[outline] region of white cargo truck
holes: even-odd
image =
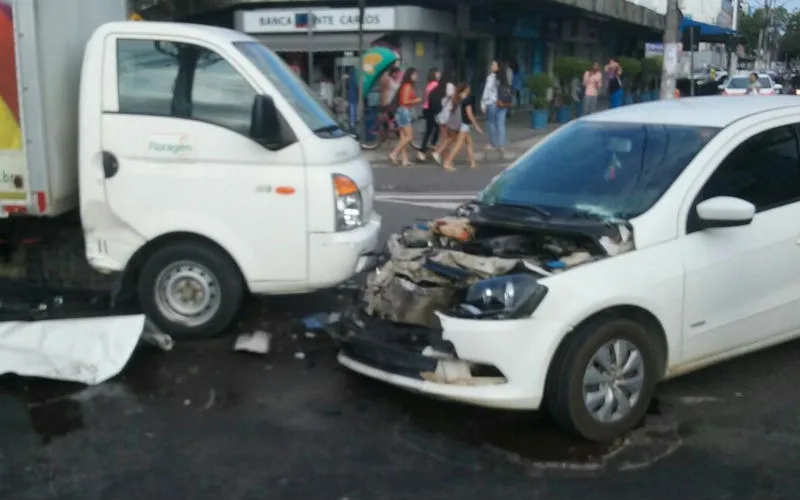
[[[246,294],[295,294],[336,286],[367,266],[378,240],[381,219],[373,210],[374,189],[371,168],[354,139],[346,133],[277,54],[250,37],[237,31],[192,24],[124,21],[128,14],[125,0],[0,0],[5,16],[14,20],[0,26],[0,65],[0,234],[3,244],[2,282],[15,284],[0,290],[107,290],[136,297],[136,306],[164,331],[176,337],[208,337],[222,332],[233,320]]]

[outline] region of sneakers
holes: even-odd
[[[434,151],[431,155],[436,162],[440,165],[442,164],[442,160],[441,155],[435,152]]]

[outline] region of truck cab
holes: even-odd
[[[64,106],[43,106],[34,92],[24,90],[20,93],[24,118],[50,126],[38,136],[26,127],[26,177],[47,180],[37,188],[26,182],[23,210],[12,210],[14,217],[58,217],[73,207],[66,201],[71,194],[77,196],[86,258],[95,271],[123,275],[126,283],[136,287],[141,308],[159,327],[176,336],[210,336],[222,332],[233,320],[245,294],[295,294],[338,285],[366,267],[377,244],[381,219],[373,210],[374,187],[371,169],[355,140],[345,132],[296,75],[274,52],[245,34],[226,29],[192,24],[123,21],[106,23],[93,30],[80,54],[70,54],[71,43],[62,43],[61,56],[73,60],[59,64],[64,72],[74,63],[76,87],[69,86],[70,74],[47,75],[65,83],[61,92],[51,92]],[[31,2],[52,16],[61,8],[58,1]],[[30,160],[37,146],[48,153],[42,163]],[[35,37],[40,40],[54,36],[39,28]],[[34,14],[21,7],[14,12],[21,18]],[[74,158],[69,153],[71,140],[78,146]],[[60,150],[47,142],[65,140]],[[62,114],[48,122],[55,108]],[[74,116],[62,115],[73,108]]]

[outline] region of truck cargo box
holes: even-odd
[[[127,0],[0,0],[0,216],[17,213],[44,216],[56,216],[76,208],[78,204],[78,144],[79,136],[78,115],[80,78],[85,45],[96,28],[107,22],[124,20],[127,12]]]

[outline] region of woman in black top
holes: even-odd
[[[473,144],[470,133],[471,128],[474,127],[481,135],[483,132],[476,120],[474,115],[475,103],[475,97],[470,94],[470,87],[466,84],[460,84],[456,91],[453,102],[453,114],[461,119],[451,120],[449,126],[458,133],[454,144],[444,162],[443,168],[448,171],[452,171],[456,170],[453,166],[453,160],[460,151],[462,147],[466,145],[466,150],[470,168],[477,168],[475,158]]]

